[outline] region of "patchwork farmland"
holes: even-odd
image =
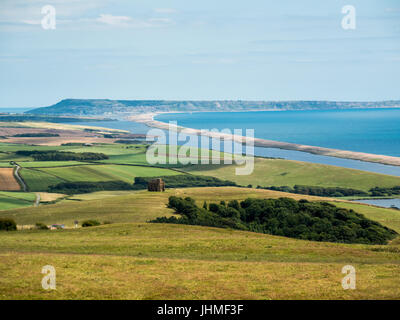
[[[14,169],[12,168],[0,168],[0,190],[3,191],[19,191],[21,188],[14,175]]]

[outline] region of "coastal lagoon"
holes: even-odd
[[[292,160],[303,161],[313,163],[325,164],[354,169],[391,175],[400,176],[400,167],[396,166],[386,165],[381,164],[348,159],[339,158],[320,155],[316,155],[299,151],[278,149],[276,148],[270,148],[254,147],[254,153],[256,156],[267,157],[282,158]],[[146,134],[151,128],[141,123],[130,121],[99,121],[97,122],[83,122],[71,123],[69,124],[95,126],[126,130],[138,134]],[[181,116],[187,116],[185,114],[167,114],[169,115],[158,116],[157,119],[167,116],[173,119],[175,115]],[[213,113],[210,115],[220,115],[223,113]],[[180,119],[179,121],[178,125],[181,125]],[[194,114],[190,114],[188,116],[193,116]],[[195,114],[196,115],[198,116],[202,114]]]
[[[388,208],[395,207],[400,209],[400,199],[369,199],[365,200],[356,200],[355,202],[363,203],[377,206],[382,207]]]
[[[250,112],[214,112],[163,114],[156,116],[155,120],[164,122],[175,121],[181,126],[198,129],[211,129],[215,128],[220,130],[225,128],[234,129],[254,129],[256,138],[314,146],[376,154],[400,157],[400,109],[352,109],[350,110],[338,110],[272,111]]]

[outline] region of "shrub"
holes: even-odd
[[[121,181],[115,181],[93,182],[89,182],[81,181],[79,182],[64,182],[53,186],[49,186],[48,191],[52,193],[74,194],[78,194],[89,193],[99,191],[105,191],[128,190],[132,190],[133,186],[127,182]]]
[[[100,224],[100,222],[96,220],[87,220],[82,223],[82,227],[88,227],[99,226]]]
[[[35,229],[40,230],[49,230],[49,228],[44,224],[39,222],[35,224]]]
[[[13,219],[5,218],[1,218],[0,221],[0,230],[5,231],[16,231],[17,229],[17,227],[15,221]]]
[[[188,175],[177,175],[173,176],[149,177],[135,177],[134,182],[133,188],[138,190],[142,189],[146,189],[149,181],[156,178],[160,178],[164,181],[167,188],[179,188],[202,187],[209,187],[232,186],[236,186],[236,183],[228,180],[223,180],[213,177],[206,176]]]

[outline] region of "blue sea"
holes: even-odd
[[[273,111],[251,112],[220,112],[165,114],[159,115],[154,119],[166,122],[176,120],[180,126],[202,129],[254,129],[256,138],[266,139],[315,146],[362,152],[393,156],[400,156],[400,109],[355,109],[350,110],[310,111]]]
[[[32,110],[32,108],[0,108],[0,113],[10,113],[21,114],[27,111]]]
[[[315,111],[250,112],[194,113],[165,114],[157,116],[155,120],[166,121],[178,121],[178,125],[200,129],[222,129],[226,128],[235,129],[255,129],[255,136],[260,138],[355,151],[396,156],[400,156],[400,109],[358,109],[356,110]],[[256,147],[254,152],[256,156],[283,158],[293,160],[331,165],[385,174],[400,176],[400,167],[333,157],[317,155],[296,151]],[[90,122],[86,125],[107,127],[128,130],[134,133],[147,133],[150,128],[142,124],[129,121],[117,121],[113,122]],[[84,125],[85,123],[75,123]]]

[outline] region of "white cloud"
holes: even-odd
[[[100,14],[100,17],[97,18],[96,21],[110,25],[115,26],[127,26],[133,21],[132,18],[125,16],[115,16],[108,14]]]
[[[130,17],[126,16],[115,16],[108,14],[101,14],[95,21],[106,24],[112,26],[121,27],[144,28],[161,27],[170,25],[175,24],[173,20],[166,18],[161,18],[139,19],[134,19]]]
[[[41,21],[39,20],[22,20],[21,23],[31,25],[40,25],[41,23]]]

